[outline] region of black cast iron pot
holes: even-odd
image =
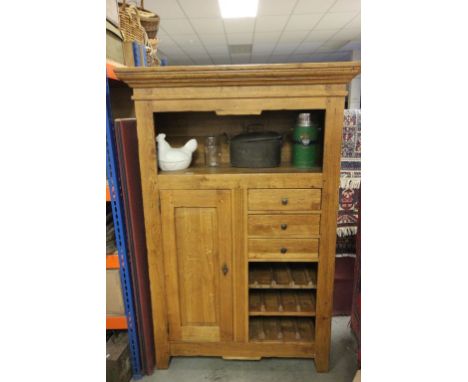
[[[282,135],[275,132],[251,132],[237,135],[230,140],[230,158],[231,166],[235,167],[252,168],[264,168],[279,167],[281,160]]]

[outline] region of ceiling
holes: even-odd
[[[217,0],[145,0],[145,8],[159,14],[161,19],[158,35],[160,41],[158,49],[160,58],[167,57],[169,65],[243,64],[248,63],[315,62],[322,61],[349,61],[353,50],[360,50],[360,0],[259,0],[257,18],[225,19],[221,18]]]

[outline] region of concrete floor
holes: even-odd
[[[332,344],[330,373],[317,374],[312,360],[296,359],[263,359],[259,361],[226,361],[221,358],[207,357],[172,357],[168,370],[156,370],[153,375],[140,379],[140,382],[229,382],[313,382],[351,382],[357,369],[356,343],[349,326],[350,317],[335,317],[332,321]]]

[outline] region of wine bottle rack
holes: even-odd
[[[316,269],[314,265],[309,263],[250,263],[249,278],[249,289],[316,289],[317,279]]]
[[[317,278],[317,264],[310,263],[280,262],[270,262],[266,263],[249,262],[249,341],[254,342],[263,342],[267,341],[280,342],[310,342],[314,340]]]
[[[304,290],[251,290],[249,297],[249,316],[305,316],[310,317],[315,316],[315,295],[314,291]]]
[[[299,317],[289,318],[263,317],[251,317],[249,323],[249,331],[250,341],[254,341],[295,342],[310,342],[314,340],[314,318],[297,318]]]

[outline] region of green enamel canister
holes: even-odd
[[[318,140],[319,134],[317,125],[310,120],[310,113],[300,113],[293,134],[293,143],[292,162],[294,167],[301,168],[311,168],[317,166],[319,162],[319,144]]]

